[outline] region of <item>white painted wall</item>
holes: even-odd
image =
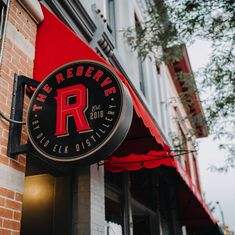
[[[139,7],[144,7],[140,0],[120,0],[115,2],[116,12],[117,41],[117,49],[127,71],[126,71],[133,83],[136,87],[146,104],[152,114],[166,135],[168,135],[169,120],[168,115],[169,117],[167,102],[168,97],[167,90],[167,74],[165,71],[165,66],[161,66],[161,75],[157,75],[156,67],[154,61],[147,58],[143,63],[144,80],[145,92],[145,96],[142,96],[142,92],[140,90],[140,76],[139,72],[138,65],[137,53],[132,51],[130,47],[124,38],[122,30],[128,27],[134,27],[135,22],[134,18],[134,14],[136,14],[140,22],[143,21],[143,12],[144,10]]]
[[[137,53],[132,50],[123,36],[123,31],[128,27],[134,27],[135,23],[135,19],[134,15],[136,14],[139,21],[143,21],[143,13],[146,7],[143,0],[119,0],[115,2],[115,11],[116,33],[116,48],[121,59],[121,63],[122,63],[129,77],[147,106],[159,125],[162,130],[167,137],[170,129],[170,114],[168,104],[169,98],[171,95],[169,89],[169,74],[165,65],[160,66],[160,74],[157,73],[155,64],[153,60],[147,59],[143,62],[144,81],[145,91],[145,97],[142,93],[140,89],[140,76],[139,72],[138,63]],[[94,13],[92,12],[91,7],[92,4],[96,4],[96,7],[101,10],[105,14],[106,9],[105,4],[106,0],[90,0],[92,1],[81,0],[82,4],[93,19],[95,19]]]

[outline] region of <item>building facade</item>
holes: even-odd
[[[204,116],[198,95],[191,93],[190,104],[186,106],[179,96],[185,89],[190,89],[194,81],[192,77],[188,78],[191,83],[182,84],[178,76],[179,72],[190,73],[191,69],[186,49],[181,61],[170,65],[162,64],[158,67],[150,57],[143,61],[130,48],[123,35],[123,30],[128,27],[132,27],[144,20],[143,16],[146,8],[146,1],[136,0],[130,1],[118,0],[62,1],[46,0],[42,1],[30,0],[0,0],[1,5],[0,98],[0,229],[0,234],[12,235],[45,234],[65,235],[63,234],[86,235],[91,234],[156,235],[179,235],[222,234],[202,196],[199,177],[196,152],[192,151],[195,138],[208,136],[205,122],[196,123],[195,118],[180,122],[185,116]],[[118,148],[105,160],[90,164],[70,164],[52,161],[36,151],[28,141],[27,127],[24,123],[27,117],[28,107],[36,86],[60,66],[79,60],[86,61],[98,61],[115,71],[128,91],[134,107],[130,128],[122,143],[112,143]],[[180,155],[175,149],[169,135],[180,136],[179,141],[184,147]],[[188,140],[188,134],[192,128],[197,132]],[[58,149],[58,155],[62,152]]]

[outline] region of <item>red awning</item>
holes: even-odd
[[[118,74],[120,78],[128,89],[131,96],[136,114],[141,118],[146,127],[148,127],[153,137],[155,138],[156,142],[163,146],[161,148],[169,150],[169,147],[165,143],[162,137],[161,133],[155,124],[142,103],[137,96],[135,92],[124,76],[116,69],[100,56],[70,29],[62,22],[49,11],[46,7],[42,6],[42,8],[44,15],[44,21],[39,25],[37,33],[35,61],[33,78],[38,81],[42,81],[44,79],[57,68],[67,63],[79,60],[92,60],[99,61],[111,67]]]
[[[143,168],[155,168],[161,165],[169,166],[174,167],[175,165],[174,160],[172,160],[173,155],[169,147],[165,144],[159,144],[156,140],[156,138],[153,133],[157,126],[152,125],[153,121],[150,122],[151,119],[143,109],[142,116],[139,117],[136,112],[136,108],[135,108],[132,123],[129,132],[127,136],[123,142],[110,158],[105,160],[105,166],[106,170],[115,173],[120,172],[126,170],[139,170]],[[141,105],[141,100],[135,100],[134,107],[140,107]],[[147,120],[146,117],[150,118]]]
[[[197,204],[206,215],[210,222],[214,224],[214,220],[197,188],[193,185],[190,179],[174,156],[169,147],[164,140],[158,127],[131,85],[128,81],[119,71],[113,68],[128,89],[133,101],[134,111],[134,115],[131,128],[127,137],[120,147],[114,154],[112,157],[105,161],[105,165],[106,169],[112,172],[119,172],[125,170],[138,170],[142,168],[155,168],[161,165],[172,167],[178,172],[186,186],[196,200]],[[40,82],[56,69],[64,64],[79,60],[95,60],[106,64],[111,67],[113,67],[101,57],[81,39],[45,7],[43,5],[44,21],[39,25],[37,34],[36,45],[36,49],[34,69],[34,79]]]
[[[181,182],[178,194],[179,192],[179,200],[181,212],[181,216],[182,222],[183,224],[191,227],[202,226],[208,226],[212,224],[216,225],[216,221],[208,207],[202,195],[199,191],[197,187],[192,181],[192,180],[179,162],[180,161],[175,161],[175,164],[176,170],[181,177],[182,184]]]

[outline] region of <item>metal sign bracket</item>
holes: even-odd
[[[37,81],[22,75],[16,75],[15,73],[14,77],[13,92],[12,96],[11,115],[9,121],[10,122],[8,139],[7,156],[14,158],[15,157],[19,154],[26,153],[31,149],[31,145],[29,143],[25,144],[21,144],[22,127],[25,123],[22,121],[23,115],[24,101],[25,93],[27,93],[27,87],[30,88],[28,87],[36,88],[39,84],[39,82]]]

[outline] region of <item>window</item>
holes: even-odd
[[[187,129],[188,129],[186,125],[178,108],[176,107],[174,107],[175,112],[177,133],[176,136],[172,137],[174,138],[173,143],[175,140],[174,148],[180,152],[182,154],[179,156],[179,160],[181,164],[186,171],[189,175],[191,178],[191,168],[189,159],[190,155],[188,152],[188,145],[190,142],[186,133]]]
[[[145,87],[144,78],[144,73],[143,62],[141,58],[139,56],[138,58],[138,62],[139,76],[140,90],[142,91],[143,95],[146,95]],[[139,34],[141,30],[140,31],[141,27],[141,24],[137,17],[136,13],[135,15],[135,27],[137,37],[138,35]]]
[[[108,25],[108,29],[113,36],[115,40],[116,35],[115,30],[116,26],[115,19],[115,0],[105,0],[106,12],[106,17]]]
[[[165,73],[161,73],[160,67],[156,66],[156,70],[157,88],[157,104],[158,108],[157,113],[161,126],[166,133],[168,132],[169,116],[168,105],[167,103],[168,99],[166,87],[166,75],[163,74]]]
[[[200,180],[198,170],[197,161],[195,155],[193,155],[193,168],[194,172],[195,182],[194,182],[198,188],[198,189],[201,194]]]
[[[155,171],[147,169],[142,169],[141,171],[137,171],[117,173],[113,174],[114,173],[105,172],[105,217],[109,225],[107,229],[111,233],[107,232],[107,234],[113,234],[111,230],[113,225],[120,228],[122,227],[122,233],[116,233],[119,234],[125,234],[144,235],[142,234],[149,235],[158,234],[157,231],[159,226],[157,216],[158,204],[158,195],[159,191],[153,185],[158,184],[158,179]]]
[[[180,152],[183,151],[181,152],[187,151],[187,139],[179,123],[178,124],[178,143],[177,150],[178,148]],[[184,169],[186,170],[187,165],[186,164],[185,158],[187,157],[186,154],[183,154],[179,156],[179,159]]]
[[[8,1],[6,0],[0,0],[0,61],[2,56],[2,52],[4,37],[5,31],[6,19],[7,9]]]

